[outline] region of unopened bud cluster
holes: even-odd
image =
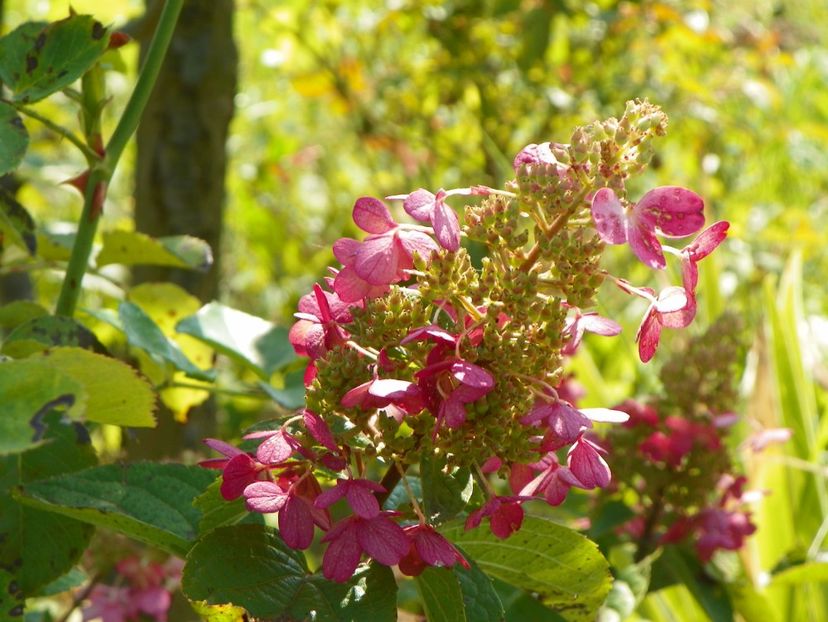
[[[277,513],[285,541],[296,549],[309,547],[315,525],[326,531],[325,576],[338,581],[348,580],[363,554],[414,575],[425,566],[466,562],[434,529],[432,512],[409,487],[407,504],[384,510],[382,504],[403,473],[411,474],[425,461],[442,465],[447,477],[456,469],[470,469],[487,500],[468,515],[467,528],[476,527],[486,516],[495,535],[505,538],[521,526],[524,502],[537,498],[560,505],[570,488],[608,487],[611,479],[603,448],[585,436],[595,421],[623,423],[628,414],[604,408],[579,410],[556,389],[562,380],[562,357],[574,353],[586,331],[612,337],[622,330],[616,322],[592,312],[599,286],[608,277],[625,290],[652,302],[637,337],[643,361],[654,355],[661,327],[686,327],[695,315],[696,264],[724,239],[728,223],[716,223],[682,251],[661,245],[656,235],[686,236],[698,232],[704,224],[702,199],[680,187],[655,188],[635,204],[626,199],[627,177],[644,169],[652,151],[651,141],[666,130],[666,116],[651,103],[631,101],[622,117],[577,128],[569,144],[530,144],[514,158],[515,179],[502,190],[479,186],[433,192],[425,189],[392,197],[415,222],[397,222],[385,201],[363,196],[354,204],[353,219],[367,237],[339,239],[332,248],[340,266],[300,301],[290,339],[298,354],[308,356],[306,409],[274,431],[251,435],[265,439],[254,457],[218,441],[209,441],[227,457],[207,465],[224,469],[225,497],[243,496],[252,511]],[[659,294],[608,274],[598,265],[605,245],[628,243],[637,256],[656,270],[665,268],[664,250],[681,260],[683,283]],[[332,525],[327,507],[343,498],[354,514]],[[498,496],[488,480],[494,472],[510,481],[514,495]],[[486,249],[477,266],[461,243],[467,237]],[[461,219],[451,205],[459,196],[467,199]],[[386,471],[381,483],[372,480],[379,466]]]

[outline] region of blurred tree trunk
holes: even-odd
[[[135,217],[137,229],[152,236],[189,234],[208,241],[214,253],[214,265],[207,273],[152,267],[140,267],[134,271],[135,283],[162,280],[179,284],[205,302],[217,297],[220,274],[220,255],[226,162],[225,144],[232,115],[237,81],[237,50],[232,36],[233,0],[188,0],[184,6],[162,70],[137,132],[138,153],[136,167]],[[147,0],[147,16],[152,17],[159,0]],[[142,37],[142,58],[150,38]]]
[[[213,250],[214,264],[208,272],[201,272],[146,266],[133,270],[133,282],[166,281],[178,284],[204,302],[217,298],[220,278],[220,251],[225,194],[224,183],[227,160],[225,148],[237,84],[237,51],[233,38],[233,0],[186,0],[165,61],[137,132],[135,211],[136,229],[152,236],[191,235],[205,240]],[[175,455],[183,448],[200,445],[200,438],[212,435],[215,428],[215,403],[212,399],[190,412],[190,421],[184,426],[175,423],[167,409],[160,407],[158,428],[134,433],[128,442],[132,458],[156,458]],[[141,41],[143,58],[164,0],[147,0],[145,16],[126,30]]]

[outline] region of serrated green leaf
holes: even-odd
[[[344,622],[353,620],[390,621],[396,619],[396,586],[391,569],[380,565],[362,566],[348,584],[336,584],[309,572],[303,555],[287,547],[273,528],[255,525],[236,525],[211,531],[196,544],[187,557],[182,587],[185,594],[191,601],[202,601],[208,604],[232,604],[246,609],[252,616],[286,621],[311,619],[317,622]]]
[[[175,464],[137,463],[129,465],[106,465],[29,483],[20,489],[19,500],[29,506],[53,512],[95,525],[117,531],[132,538],[176,555],[183,556],[189,550],[197,536],[201,512],[193,506],[193,501],[213,480],[214,474],[200,467]]]
[[[21,360],[0,363],[0,395],[2,395],[2,416],[0,416],[0,454],[20,452],[33,447],[43,442],[45,429],[42,418],[53,409],[66,409],[71,416],[78,417],[83,414],[89,396],[83,385],[68,375],[53,367],[47,366],[36,360]]]
[[[29,320],[12,331],[3,343],[2,352],[14,358],[22,358],[54,346],[74,346],[104,354],[105,348],[91,331],[75,319],[63,316],[43,316]]]
[[[264,379],[268,379],[273,372],[283,367],[295,359],[295,354],[288,340],[288,329],[277,326],[263,319],[231,308],[216,302],[211,302],[203,307],[194,315],[180,321],[176,328],[180,332],[204,341],[220,352],[254,371]]]
[[[12,194],[0,187],[0,238],[26,250],[30,255],[34,255],[37,249],[37,244],[34,221],[24,206],[17,201]],[[0,136],[0,143],[2,143],[2,136]]]
[[[14,108],[4,102],[0,102],[0,175],[4,175],[18,167],[24,156],[29,143],[28,133],[21,119]]]
[[[103,245],[96,259],[96,265],[101,266],[112,264],[133,265],[158,265],[205,271],[213,264],[212,252],[208,244],[202,240],[188,235],[153,238],[141,232],[118,230],[103,233]]]
[[[202,517],[198,525],[199,534],[204,534],[216,528],[241,522],[263,524],[263,515],[256,513],[251,513],[246,509],[244,499],[240,498],[233,501],[227,501],[220,495],[221,478],[217,478],[203,493],[194,499],[193,506],[201,512]]]
[[[128,365],[118,360],[74,347],[58,347],[25,360],[34,361],[52,368],[76,381],[84,388],[88,397],[84,414],[86,420],[116,425],[134,427],[153,427],[155,423],[154,413],[155,407],[155,396],[150,386]]]
[[[210,605],[202,601],[191,601],[190,604],[194,611],[198,614],[200,618],[206,622],[242,622],[248,619],[244,608],[231,605]]]
[[[110,35],[100,22],[87,15],[72,15],[68,18],[45,25],[37,23],[24,24],[0,39],[0,78],[14,93],[13,100],[19,102],[35,102],[69,85],[82,76],[99,58],[106,51]]]
[[[443,534],[458,545],[488,574],[517,587],[539,594],[544,604],[559,612],[561,616],[570,621],[593,620],[610,589],[611,582],[608,564],[595,544],[577,532],[557,524],[546,518],[527,516],[520,530],[506,540],[500,540],[485,526],[466,532],[462,524],[451,523],[440,530]]]
[[[425,509],[430,518],[436,523],[444,522],[452,518],[465,508],[473,492],[473,479],[469,468],[455,468],[446,472],[446,461],[430,455],[424,455],[420,463],[420,473]]]
[[[94,530],[89,525],[54,514],[18,504],[10,495],[13,487],[61,473],[70,473],[94,465],[97,461],[86,430],[79,423],[65,424],[60,414],[54,412],[45,416],[43,422],[45,444],[17,455],[0,457],[0,562],[0,568],[11,568],[21,592],[28,597],[38,595],[43,587],[66,573],[73,567],[86,547]]]
[[[120,323],[127,337],[129,344],[144,351],[154,360],[160,364],[168,363],[176,369],[195,379],[211,381],[215,378],[215,373],[211,371],[206,371],[199,368],[187,358],[178,345],[167,338],[155,322],[137,305],[128,301],[122,301],[118,308]]]

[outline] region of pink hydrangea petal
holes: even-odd
[[[557,160],[551,150],[549,141],[539,144],[528,144],[516,155],[513,161],[513,168],[517,174],[522,165],[550,164],[557,164]]]
[[[466,412],[463,403],[459,400],[450,398],[442,402],[438,414],[438,421],[444,424],[449,428],[455,429],[463,425],[466,419]]]
[[[256,454],[258,461],[264,464],[272,465],[281,463],[290,458],[294,451],[296,443],[284,430],[278,430],[258,447]]]
[[[287,494],[277,483],[266,481],[252,483],[245,487],[243,494],[244,494],[246,506],[250,511],[262,513],[275,513],[282,509],[289,498]]]
[[[654,304],[654,309],[659,313],[669,313],[680,310],[686,307],[688,300],[687,293],[683,287],[673,286],[669,286],[660,292]]]
[[[423,222],[427,222],[431,220],[435,204],[435,195],[427,190],[421,188],[409,194],[404,201],[403,206],[404,210],[412,217],[417,220]]]
[[[376,496],[370,491],[368,486],[360,485],[363,481],[351,481],[346,487],[346,496],[348,503],[355,514],[363,518],[370,519],[379,515],[380,511],[380,507]],[[385,490],[380,486],[378,492]]]
[[[685,188],[674,186],[663,186],[651,190],[644,195],[634,208],[635,215],[647,214],[653,224],[665,235],[681,237],[692,234],[700,230],[704,225],[704,203],[701,197],[695,193]]]
[[[429,527],[418,530],[414,537],[414,541],[418,554],[423,561],[432,566],[441,567],[449,567],[454,565],[457,561],[458,553],[454,546],[441,535]]]
[[[352,577],[361,557],[362,549],[357,539],[354,525],[348,521],[343,521],[347,526],[338,537],[331,539],[323,557],[322,568],[325,579],[341,583],[349,581]],[[332,534],[330,532],[326,538]]]
[[[203,443],[215,451],[220,453],[229,458],[246,453],[238,448],[223,441],[216,439],[207,438],[203,439]]]
[[[627,229],[626,225],[627,217],[620,201],[612,189],[608,188],[602,188],[596,192],[592,200],[591,212],[594,223],[599,236],[603,241],[609,244],[621,244],[627,241]]]
[[[334,288],[337,294],[344,303],[356,303],[365,298],[370,298],[380,296],[388,290],[388,285],[376,286],[358,276],[353,266],[346,266],[337,275],[334,281]]]
[[[451,365],[451,374],[465,386],[489,390],[494,387],[494,378],[488,371],[474,364],[463,361],[457,361]]]
[[[650,229],[646,223],[639,221],[630,224],[627,231],[628,243],[634,254],[646,265],[652,268],[661,270],[666,267],[666,263],[660,243],[651,228]]]
[[[423,260],[428,260],[433,252],[438,250],[438,246],[431,237],[424,233],[419,231],[407,231],[399,231],[399,241],[403,248],[406,254],[410,257],[417,253]]]
[[[670,328],[678,329],[686,327],[690,325],[695,317],[697,310],[697,302],[695,296],[688,295],[686,303],[684,307],[676,311],[662,314],[660,321],[663,326]]]
[[[299,312],[305,315],[304,319],[316,319],[317,321],[320,316],[320,311],[316,296],[314,292],[307,293],[300,298],[297,306]]]
[[[613,423],[623,423],[629,420],[629,414],[623,411],[606,408],[583,408],[579,411],[591,420],[591,421]]]
[[[307,549],[313,541],[314,529],[314,522],[306,500],[292,494],[278,515],[280,535],[286,544],[293,549],[302,550]]]
[[[333,253],[337,260],[344,266],[349,266],[353,265],[361,244],[357,239],[347,238],[341,238],[334,242],[333,247]]]
[[[577,479],[581,482],[585,489],[591,489],[597,487],[605,487],[609,484],[611,477],[610,469],[595,447],[581,437],[570,450],[568,456],[568,466]]]
[[[586,429],[592,427],[591,420],[581,412],[568,403],[563,401],[559,401],[551,405],[550,413],[547,424],[557,437],[568,443],[573,441]]]
[[[356,256],[353,266],[358,276],[373,285],[380,285],[389,284],[398,280],[398,270],[400,255],[396,242],[396,236],[392,234],[369,236],[362,244]],[[337,289],[341,297],[345,299]]]
[[[393,400],[402,399],[413,393],[420,393],[417,385],[407,381],[392,379],[377,379],[372,382],[367,392],[372,396]]]
[[[457,216],[453,209],[447,205],[442,201],[438,201],[435,205],[432,221],[432,225],[434,229],[435,236],[442,247],[452,252],[457,251],[460,247],[460,227]]]
[[[317,414],[311,410],[305,409],[303,413],[303,421],[306,428],[314,439],[321,445],[335,454],[339,450],[330,429],[323,419]]]
[[[730,223],[726,221],[718,221],[700,233],[694,241],[684,249],[691,261],[697,262],[704,258],[712,252],[726,239]]]
[[[256,462],[247,454],[239,454],[229,460],[224,468],[220,490],[222,497],[227,500],[233,500],[239,498],[242,494],[247,485],[253,482],[257,479],[258,473]]]
[[[404,345],[413,341],[426,340],[437,342],[441,342],[447,345],[455,346],[457,338],[446,330],[436,325],[430,325],[424,327],[418,328],[411,331],[400,341],[400,345]]]
[[[328,507],[344,497],[347,491],[346,486],[340,484],[346,480],[338,480],[335,486],[319,494],[314,501],[314,506],[323,509]]]
[[[503,461],[497,456],[490,456],[481,466],[481,471],[485,474],[492,473],[497,471],[502,467]]]
[[[383,202],[373,197],[360,197],[355,203],[353,210],[353,220],[360,228],[369,233],[374,234],[381,234],[391,230],[397,226],[388,209]]]
[[[639,356],[641,361],[645,363],[652,359],[658,346],[662,327],[660,320],[654,309],[650,309],[646,315],[639,328],[636,337],[638,344]]]
[[[318,284],[314,283],[313,287],[313,291],[319,310],[318,316],[322,322],[330,322],[332,319],[331,311],[326,294]]]
[[[531,411],[525,415],[520,419],[520,423],[527,425],[531,425],[547,419],[554,413],[554,408],[552,404],[545,402],[537,402],[533,407]]]
[[[501,503],[499,508],[492,514],[491,521],[491,530],[494,535],[501,539],[506,539],[514,532],[520,529],[524,516],[524,511],[520,504],[512,502]]]
[[[617,335],[621,332],[622,328],[618,323],[608,318],[603,317],[595,313],[586,313],[578,321],[578,325],[588,332],[604,336],[613,336]]]
[[[395,522],[383,515],[372,519],[364,520],[357,534],[359,544],[366,553],[379,563],[389,566],[396,565],[409,549],[409,542],[402,528]]]

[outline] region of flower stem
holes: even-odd
[[[381,492],[375,493],[381,508],[385,502],[393,491],[397,484],[404,475],[407,465],[400,465],[395,461],[388,469],[379,484],[385,488],[385,492]]]
[[[92,162],[84,198],[84,205],[71,255],[55,311],[56,315],[70,317],[74,315],[81,289],[82,280],[87,269],[94,239],[101,215],[106,189],[126,145],[136,129],[154,86],[171,39],[183,4],[183,0],[166,0],[155,32],[132,94],[116,127],[106,147],[103,159]]]

